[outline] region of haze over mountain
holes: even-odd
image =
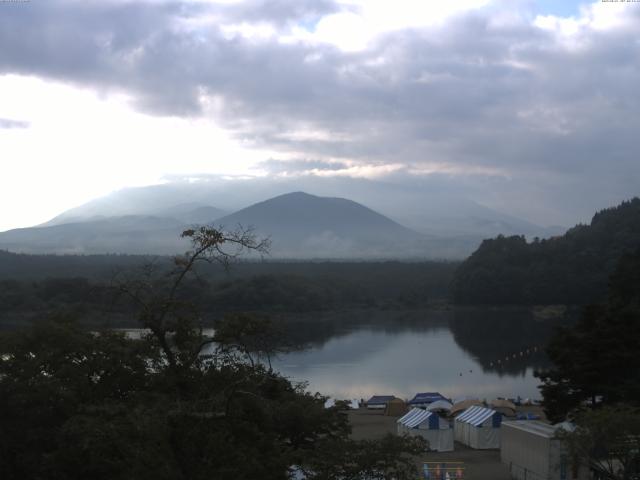
[[[175,219],[183,223],[209,223],[229,212],[206,203],[194,201],[181,202],[179,197],[171,195],[155,194],[154,187],[146,187],[149,189],[138,189],[124,190],[115,195],[100,198],[64,212],[42,225],[47,226],[76,222],[90,221],[106,217],[115,217],[135,215],[151,216]]]
[[[223,217],[216,218],[221,211],[215,207],[205,206],[199,201],[166,206],[172,196],[166,194],[171,187],[158,187],[151,189],[139,189],[123,192],[129,203],[116,198],[116,212],[145,212],[152,206],[165,216],[153,216],[145,214],[105,216],[109,202],[103,199],[62,214],[44,225],[0,233],[0,247],[12,251],[30,253],[107,253],[174,254],[185,250],[189,245],[178,236],[183,230],[195,224],[214,223],[231,230],[238,226],[253,227],[259,236],[269,236],[272,241],[271,255],[275,258],[462,258],[475,248],[476,240],[466,237],[448,238],[422,234],[406,227],[371,209],[353,201],[342,198],[320,197],[301,192],[288,193],[255,204]]]
[[[465,191],[450,184],[443,185],[439,182],[429,182],[407,183],[349,178],[304,177],[271,179],[223,179],[216,177],[203,177],[195,180],[178,180],[159,185],[123,189],[66,211],[45,224],[49,225],[89,219],[96,216],[145,215],[176,218],[186,223],[209,221],[266,199],[294,191],[304,191],[317,196],[344,197],[365,205],[418,232],[443,237],[467,236],[477,240],[501,234],[523,234],[530,237],[557,235],[565,230],[561,227],[549,228],[491,209],[472,200]],[[215,208],[204,217],[196,215],[195,210],[201,207]]]
[[[318,197],[301,192],[295,192],[276,197],[253,205],[228,216],[219,219],[217,223],[232,229],[234,225],[253,225],[259,235],[272,235],[272,254],[277,257],[338,257],[343,258],[424,256],[428,252],[425,248],[425,237],[362,205],[347,199],[339,198]]]
[[[420,232],[487,236],[499,233],[525,233],[513,216],[544,226],[587,221],[593,211],[637,194],[640,164],[637,160],[640,96],[635,95],[640,78],[637,50],[640,10],[635,2],[529,0],[525,1],[469,0],[454,2],[375,2],[363,0],[255,1],[243,0],[151,2],[147,0],[84,2],[82,8],[67,0],[40,2],[3,2],[0,30],[4,55],[0,56],[0,143],[5,171],[0,180],[2,205],[11,205],[0,218],[0,230],[40,224],[75,205],[125,186],[153,185],[179,175],[189,180],[207,175],[263,179],[237,191],[238,182],[231,182],[224,193],[202,203],[231,212],[288,191],[350,198]],[[470,203],[463,216],[444,208],[423,218],[419,215],[440,202],[406,202],[407,197],[424,198],[418,191]],[[365,178],[396,185],[364,197]],[[488,221],[473,201],[513,217]],[[150,203],[143,212],[114,210],[100,215],[160,215]],[[165,207],[200,200],[186,196],[166,202]],[[328,176],[344,186],[340,189],[327,186]],[[40,36],[26,42],[24,32]],[[469,225],[461,231],[458,217]]]
[[[0,234],[0,248],[15,252],[23,253],[88,254],[113,253],[144,254],[174,254],[186,249],[189,244],[180,238],[180,233],[186,228],[185,224],[174,219],[139,215],[128,215],[104,218],[93,217],[93,219],[68,223],[11,230]]]

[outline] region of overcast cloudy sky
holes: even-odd
[[[587,219],[593,211],[640,193],[640,3],[622,2],[450,0],[229,0],[219,1],[99,0],[0,1],[0,203],[0,230],[39,223],[68,208],[126,186],[155,184],[173,176],[352,176],[430,186],[442,181],[484,204],[541,224],[570,224]]]

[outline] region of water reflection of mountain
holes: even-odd
[[[281,316],[278,320],[284,333],[283,343],[292,346],[293,351],[321,349],[330,341],[358,332],[381,333],[385,335],[369,336],[367,344],[352,344],[348,352],[344,352],[344,361],[351,362],[360,357],[364,357],[373,349],[383,348],[388,338],[412,332],[423,334],[430,331],[449,330],[456,344],[479,363],[483,370],[501,375],[524,375],[528,368],[541,369],[550,365],[544,351],[545,345],[556,327],[568,322],[563,319],[537,319],[528,308],[465,308],[449,310],[356,310],[328,313]]]
[[[357,331],[368,331],[382,333],[389,336],[397,335],[408,332],[426,332],[431,330],[444,329],[448,328],[451,312],[443,310],[405,310],[355,309],[328,313],[288,315],[281,315],[276,320],[284,334],[283,342],[295,346],[296,350],[315,348],[320,348],[332,339],[341,337]]]
[[[298,348],[275,359],[274,367],[288,377],[309,382],[310,388],[330,395],[358,398],[378,394],[393,394],[409,398],[419,391],[439,391],[449,396],[472,395],[482,398],[509,397],[538,398],[538,381],[532,376],[532,369],[545,366],[546,360],[541,350],[497,365],[497,359],[545,343],[557,321],[540,321],[526,311],[510,310],[443,310],[358,310],[319,315],[294,315],[285,320],[287,337],[297,340]]]
[[[542,369],[549,366],[549,361],[544,352],[544,348],[556,327],[568,323],[566,319],[538,319],[529,308],[459,308],[454,310],[450,323],[450,328],[456,342],[462,349],[475,358],[485,371],[495,372],[500,375],[511,375],[524,374],[527,368]]]

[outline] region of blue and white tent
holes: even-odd
[[[502,420],[502,414],[494,410],[478,406],[472,406],[466,410],[455,419],[454,428],[454,434],[455,440],[476,449],[495,449],[500,448],[500,428]]]
[[[392,400],[396,398],[395,396],[391,395],[373,395],[368,401],[367,399],[366,405],[368,409],[385,409],[388,403]]]
[[[408,402],[410,406],[417,407],[426,407],[430,404],[436,401],[441,400],[448,400],[438,392],[424,392],[422,393],[418,393]]]
[[[414,408],[404,416],[397,420],[397,433],[401,435],[420,436],[429,442],[429,449],[435,451],[453,451],[453,432],[450,422],[442,418],[434,412],[426,411],[418,408]]]

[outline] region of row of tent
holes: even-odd
[[[472,406],[457,417],[452,423],[435,412],[418,408],[413,408],[406,414],[397,420],[397,433],[401,435],[420,436],[429,442],[429,449],[437,451],[454,451],[454,440],[475,449],[495,449],[500,447],[500,430],[503,414],[494,410],[479,406]]]
[[[453,426],[433,412],[415,408],[398,420],[398,435],[418,435],[429,441],[430,449],[442,452],[453,451],[454,440],[476,449],[500,449],[501,462],[508,466],[511,478],[518,480],[543,479],[554,480],[586,480],[590,478],[588,465],[577,462],[568,453],[568,447],[557,434],[558,430],[572,431],[576,426],[567,422],[551,425],[538,421],[516,420],[503,422],[501,413],[483,407],[473,406],[455,419]]]
[[[473,406],[484,406],[483,402],[476,398],[466,398],[455,400],[452,402],[437,392],[428,392],[426,393],[419,393],[406,403],[402,400],[391,395],[373,396],[366,403],[367,409],[384,409],[386,414],[398,416],[403,414],[407,411],[408,407],[423,408],[430,411],[440,412],[441,414],[454,417]],[[488,406],[492,409],[499,412],[505,416],[512,417],[516,417],[516,407],[514,403],[508,400],[502,399],[495,399],[490,402]]]

